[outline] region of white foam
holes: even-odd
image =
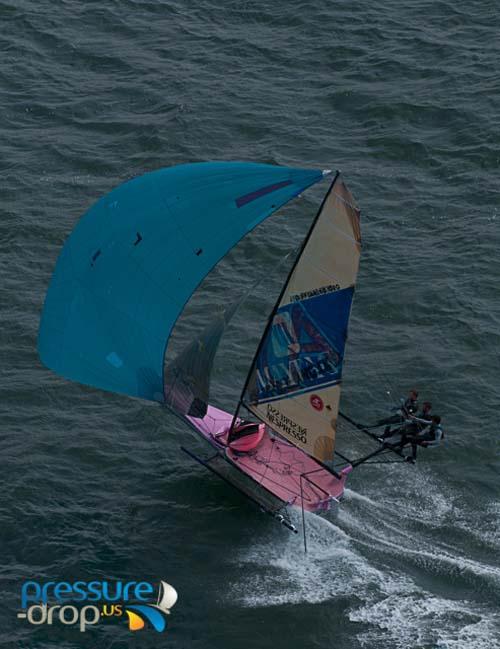
[[[500,568],[476,560],[462,554],[449,542],[438,542],[430,534],[439,524],[453,516],[455,506],[431,476],[425,474],[415,480],[411,488],[424,494],[424,503],[406,507],[409,501],[415,503],[414,494],[389,489],[393,499],[391,503],[378,492],[379,500],[348,489],[336,522],[310,514],[306,515],[308,554],[303,553],[300,514],[295,515],[294,521],[300,534],[287,537],[277,533],[242,552],[236,561],[247,565],[244,584],[233,584],[230,598],[244,606],[272,606],[286,604],[334,602],[340,598],[350,598],[353,602],[347,614],[350,621],[368,625],[357,637],[363,647],[386,646],[401,648],[428,646],[437,649],[500,649],[500,622],[498,613],[482,603],[448,599],[424,589],[403,569],[383,566],[387,556],[400,557],[402,547],[406,560],[419,568],[423,575],[444,571],[448,574],[470,574],[489,581],[495,586],[500,583]],[[375,552],[377,564],[371,558]],[[417,529],[414,524],[419,513]],[[363,554],[367,548],[369,552],[368,557]],[[399,493],[399,500],[393,496]]]
[[[365,495],[348,488],[345,488],[343,502],[351,500],[357,500],[365,503],[369,505],[374,508],[380,508],[380,502],[377,502]]]
[[[498,638],[499,624],[498,615],[491,611],[487,614],[465,601],[457,601],[436,597],[422,591],[411,593],[400,593],[389,596],[381,600],[367,603],[349,613],[349,619],[354,622],[361,622],[371,626],[357,637],[363,646],[372,647],[375,642],[383,638],[393,640],[391,645],[400,648],[431,646],[437,649],[495,649],[500,647]]]
[[[351,538],[338,525],[327,519],[306,513],[307,541],[307,555],[304,552],[300,535],[291,535],[284,541],[272,544],[266,543],[254,545],[238,558],[238,563],[251,564],[250,569],[245,571],[245,587],[243,591],[238,584],[233,587],[232,596],[239,598],[242,604],[248,606],[265,606],[301,602],[316,603],[363,592],[368,585],[387,583],[387,576],[369,563],[351,547]],[[405,578],[392,578],[391,584],[402,584]],[[247,578],[248,574],[254,574],[249,583]],[[300,519],[295,522],[300,530]],[[258,570],[251,570],[252,566],[258,566]]]
[[[462,573],[469,572],[473,575],[487,579],[500,586],[500,567],[471,559],[457,552],[453,554],[440,543],[435,542],[431,545],[429,541],[409,532],[402,527],[398,527],[382,519],[378,519],[373,522],[365,518],[361,520],[352,515],[344,509],[339,517],[344,525],[356,532],[356,543],[370,548],[388,552],[395,556],[400,556],[404,547],[404,558],[424,559],[426,564],[437,567],[439,563]]]
[[[456,520],[455,523],[457,527],[466,532],[482,543],[489,546],[495,550],[497,556],[500,555],[500,501],[493,501],[484,508],[484,512],[481,518],[480,524],[473,520],[466,514]]]
[[[384,489],[379,489],[380,499],[376,504],[371,498],[347,489],[348,499],[339,510],[338,523],[350,533],[356,544],[396,556],[400,555],[403,547],[406,558],[413,559],[419,566],[426,565],[434,571],[444,570],[450,573],[477,577],[488,580],[495,587],[500,587],[500,566],[471,558],[454,543],[453,537],[436,539],[435,530],[445,526],[459,528],[465,531],[472,530],[471,535],[493,545],[496,551],[490,555],[492,560],[500,554],[500,543],[495,542],[498,520],[495,513],[500,505],[494,500],[481,509],[475,512],[467,511],[467,524],[458,524],[465,516],[460,497],[441,484],[439,478],[422,469],[415,477],[410,485],[405,485],[405,490],[390,488],[391,499],[385,497]],[[487,513],[491,522],[491,529],[484,529]],[[350,501],[351,507],[344,506]],[[421,529],[416,530],[416,522]]]

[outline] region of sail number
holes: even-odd
[[[290,295],[289,300],[290,302],[294,302],[303,300],[340,290],[340,284],[335,283],[329,285],[320,287],[299,293],[299,294]]]
[[[267,404],[267,418],[272,427],[295,439],[303,444],[307,444],[307,428],[301,426],[270,404]]]

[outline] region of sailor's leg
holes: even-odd
[[[433,439],[432,435],[426,434],[414,436],[414,447],[413,454],[414,460],[416,457],[416,452],[417,454],[416,447],[417,445],[425,447],[427,447],[428,443]]]
[[[401,423],[402,419],[401,415],[399,414],[395,414],[390,417],[380,420],[374,426],[378,426],[387,425]]]
[[[410,462],[415,463],[416,459],[417,451],[417,445],[418,441],[416,436],[412,435],[404,434],[402,436],[400,450],[402,450],[406,444],[411,444],[412,450],[412,454],[406,457],[405,459]]]
[[[401,434],[401,438],[398,442],[390,444],[386,442],[386,445],[391,447],[400,452],[402,452],[406,445],[411,444],[413,449],[414,440],[414,436],[410,434],[409,435],[405,428],[404,426],[393,432],[393,434]]]
[[[407,443],[408,441],[408,439],[404,432],[403,432],[399,441],[394,445],[396,449],[402,450]]]
[[[384,439],[385,439],[392,436],[394,434],[391,429],[391,425],[387,425],[384,430],[383,434],[380,437]]]

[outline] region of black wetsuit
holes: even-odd
[[[432,422],[428,426],[424,426],[423,430],[417,434],[411,434],[403,433],[399,447],[401,449],[408,443],[410,443],[412,447],[412,459],[416,461],[417,451],[417,445],[434,446],[438,446],[442,438],[443,434],[440,424]]]
[[[422,412],[417,415],[406,422],[404,428],[405,428],[404,432],[408,435],[417,435],[423,431],[427,427],[431,424],[431,416],[430,412]]]
[[[396,414],[388,418],[378,421],[376,425],[387,425],[384,433],[380,436],[385,439],[397,434],[402,434],[406,429],[407,425],[405,422],[409,415],[415,415],[418,408],[418,402],[410,397],[409,396]],[[391,424],[403,424],[400,428],[393,430],[390,429]]]

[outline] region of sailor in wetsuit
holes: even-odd
[[[422,403],[422,409],[420,413],[416,414],[409,414],[400,427],[395,429],[391,429],[390,425],[386,426],[384,433],[378,438],[381,440],[397,435],[397,434],[416,435],[423,431],[431,422],[431,413],[432,405],[428,400]]]
[[[412,434],[419,434],[427,427],[431,424],[432,416],[431,412],[432,408],[432,404],[428,401],[422,403],[422,408],[421,412],[414,416],[410,416],[409,420],[406,427],[408,432]]]
[[[412,447],[412,455],[407,457],[406,460],[415,464],[417,453],[417,445],[425,447],[435,447],[439,446],[444,435],[441,425],[441,417],[437,415],[431,416],[431,421],[422,431],[415,435],[403,433],[400,444],[398,446],[401,451],[407,443],[410,443]]]
[[[414,389],[410,391],[410,392],[408,397],[397,410],[397,412],[392,416],[378,421],[374,427],[386,425],[382,438],[390,437],[396,433],[391,431],[391,424],[401,424],[412,415],[416,415],[418,408],[418,392]]]

